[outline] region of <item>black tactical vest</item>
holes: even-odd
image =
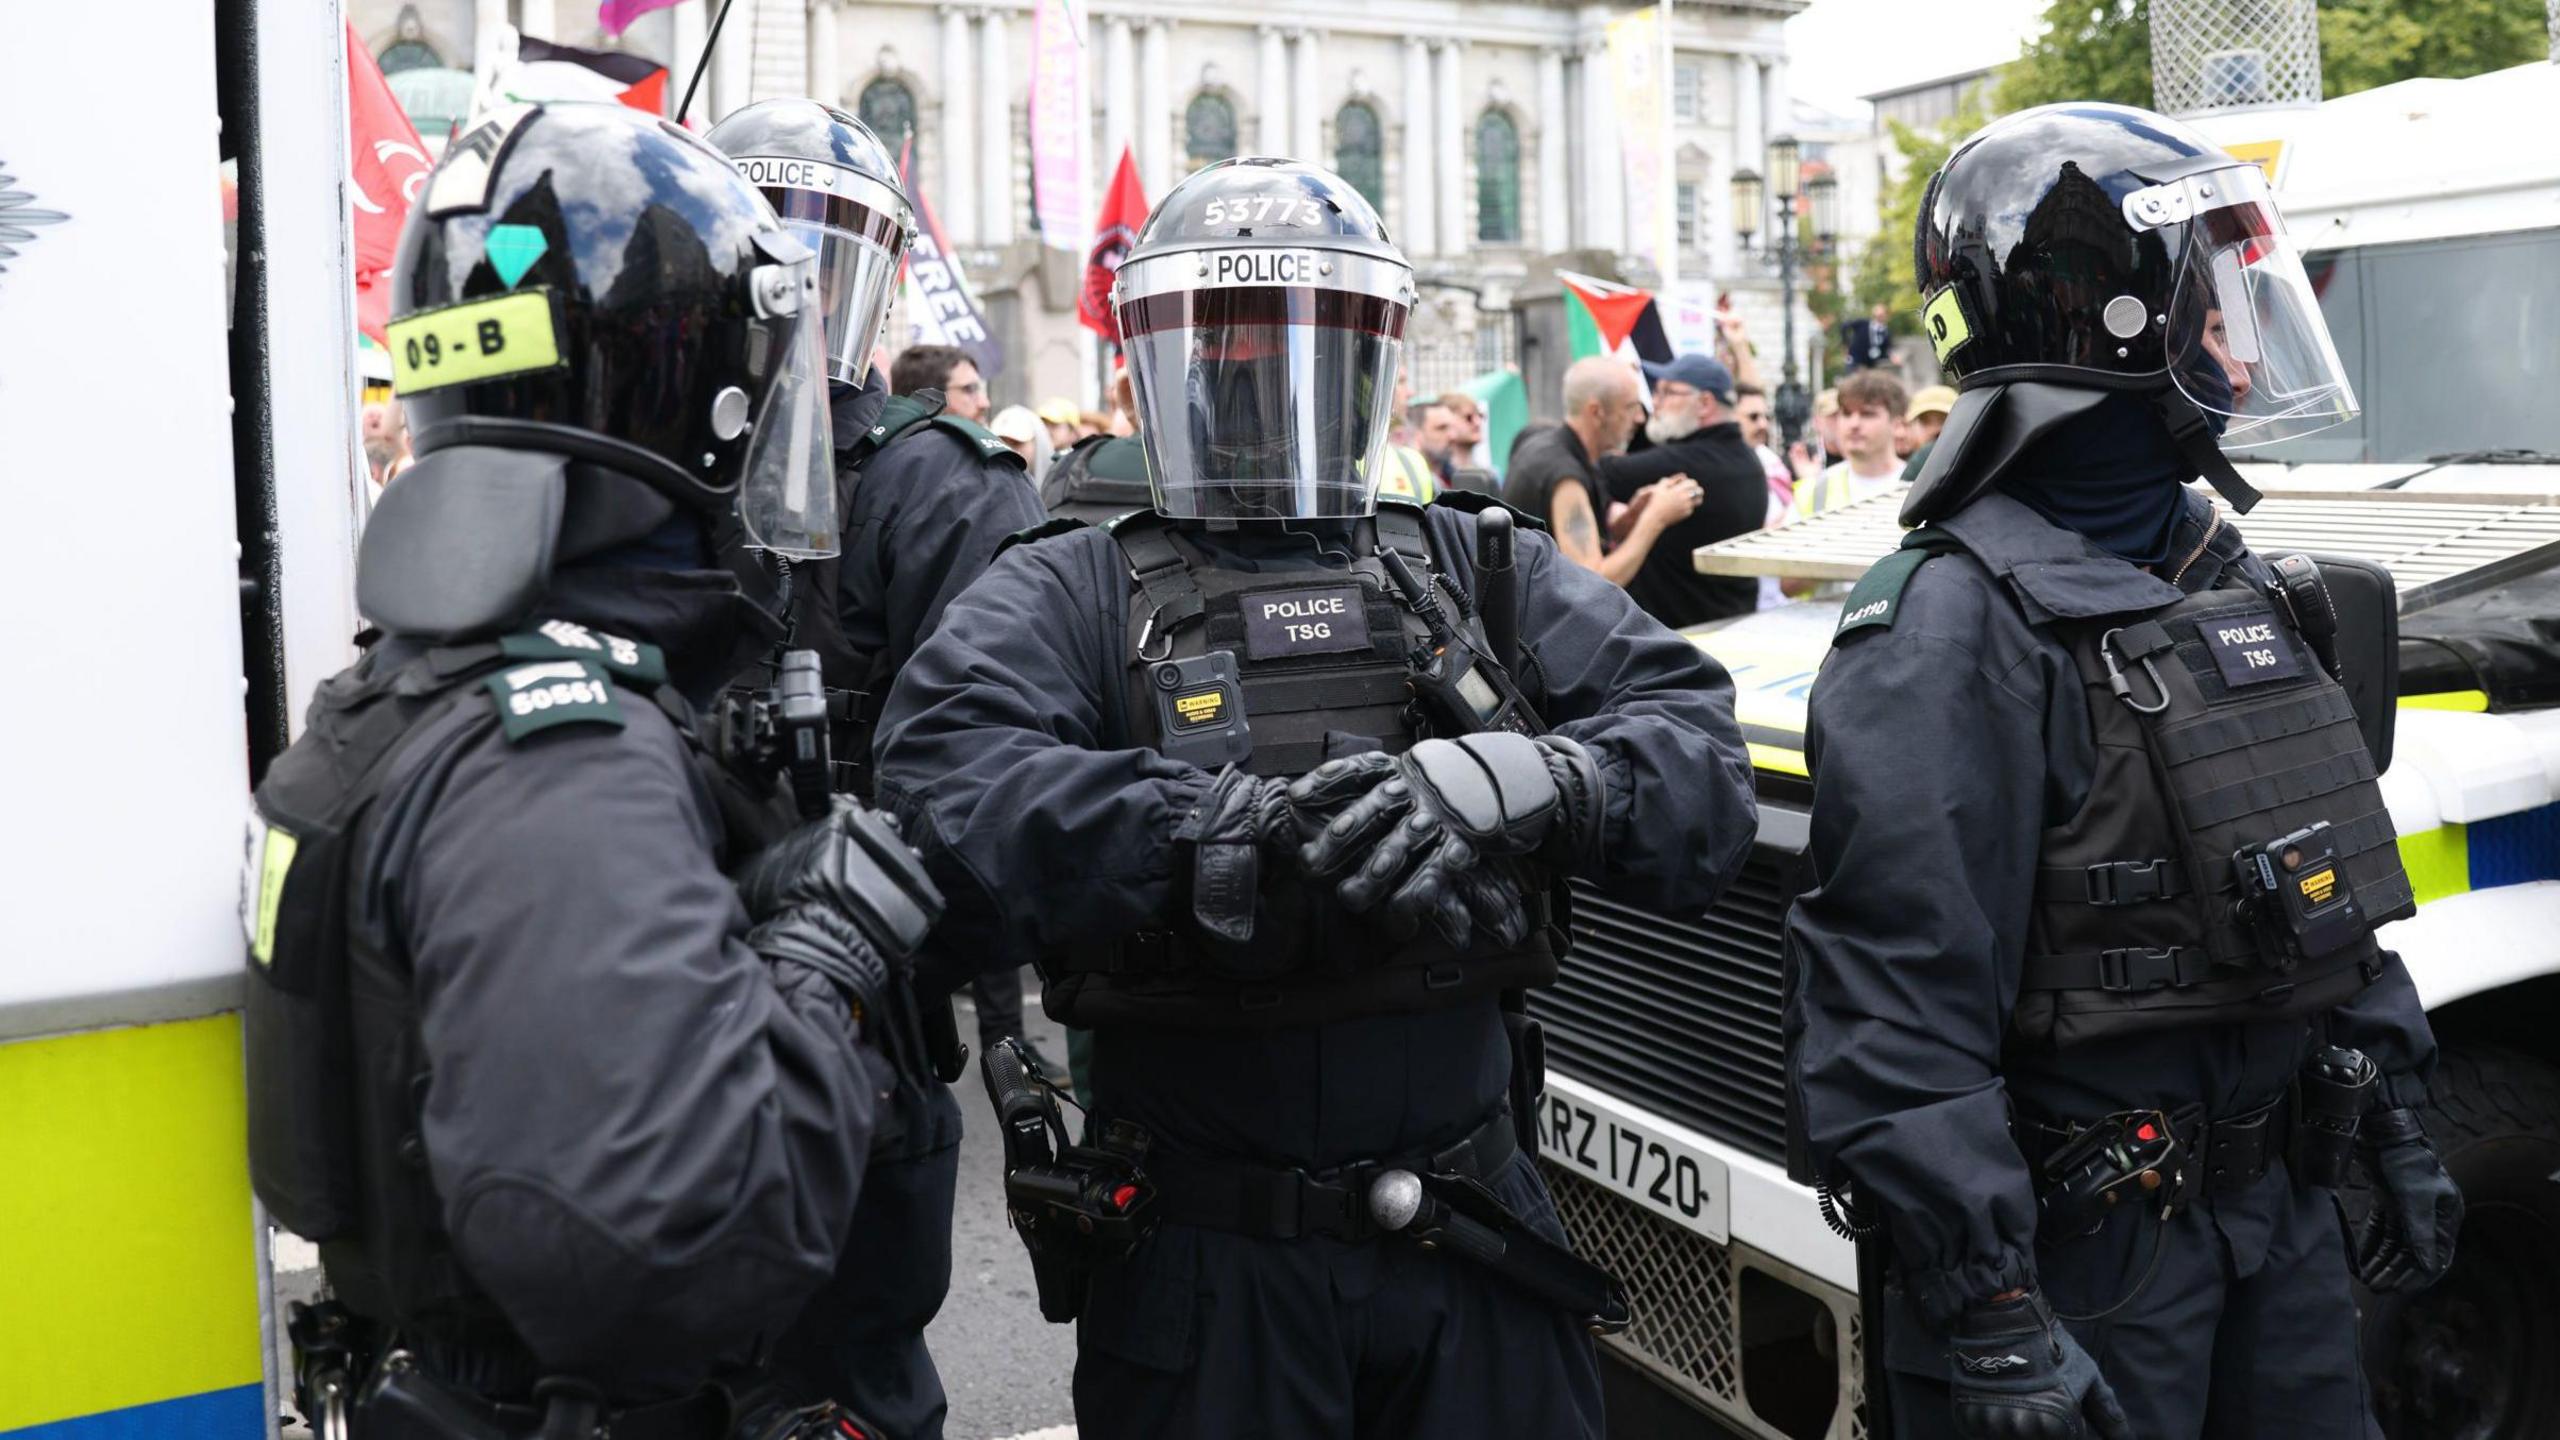
[[[2342,1004],[2378,977],[2382,965],[2373,927],[2414,913],[2413,891],[2397,857],[2396,836],[2347,693],[2314,656],[2283,604],[2236,579],[2150,613],[2055,625],[2074,656],[2091,715],[2097,768],[2079,813],[2042,834],[2036,899],[2014,1028],[2027,1042],[2058,1047],[2152,1031],[2308,1015]]]
[[[1341,570],[1243,573],[1195,563],[1167,520],[1149,511],[1110,527],[1132,576],[1122,732],[1109,743],[1176,754],[1212,770],[1231,762],[1261,776],[1294,777],[1334,758],[1375,748],[1399,754],[1429,734],[1407,683],[1409,651],[1429,633],[1397,598],[1376,553],[1393,547],[1439,590],[1445,612],[1469,616],[1472,603],[1433,570],[1420,508],[1382,500],[1375,520],[1355,525],[1351,559]],[[1530,894],[1531,933],[1520,947],[1499,952],[1455,951],[1427,931],[1412,941],[1395,942],[1373,918],[1346,916],[1329,904],[1277,905],[1247,956],[1208,952],[1180,930],[1144,931],[1043,960],[1045,1007],[1060,1022],[1081,1027],[1135,1024],[1254,1028],[1328,1023],[1382,1014],[1422,1012],[1553,980],[1565,945],[1559,891]],[[1202,669],[1231,656],[1231,684],[1204,682]]]
[[[1040,485],[1041,503],[1051,517],[1071,518],[1098,525],[1134,512],[1152,509],[1154,493],[1145,473],[1143,452],[1136,439],[1116,440],[1112,437],[1092,437],[1079,442],[1055,460]],[[1133,457],[1137,462],[1134,471],[1128,463]]]
[[[691,711],[670,686],[658,648],[554,620],[493,642],[437,648],[390,665],[376,651],[318,687],[303,736],[272,764],[256,791],[244,872],[243,916],[249,944],[245,1023],[249,1152],[252,1186],[280,1225],[321,1245],[333,1288],[355,1310],[455,1345],[487,1345],[510,1334],[501,1315],[464,1274],[450,1251],[418,1128],[427,1071],[407,961],[389,928],[379,876],[365,873],[382,785],[410,738],[441,728],[449,744],[497,727],[512,740],[569,721],[620,721],[622,705],[657,703],[692,744]],[[478,712],[459,729],[434,724],[458,709]]]

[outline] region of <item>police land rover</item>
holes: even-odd
[[[2453,1273],[2414,1296],[2362,1297],[2365,1361],[2386,1431],[2397,1439],[2560,1435],[2560,1123],[2560,511],[2560,409],[2551,406],[2560,305],[2560,149],[2529,141],[2560,109],[2560,65],[2536,64],[2459,81],[2414,80],[2298,110],[2202,117],[2194,123],[2235,154],[2266,165],[2364,410],[2357,420],[2266,452],[2241,471],[2270,497],[2246,524],[2254,549],[2361,557],[2389,567],[2398,591],[2396,748],[2382,785],[2420,910],[2383,931],[2415,976],[2444,1051],[2426,1124],[2471,1206]],[[1790,1139],[1780,1027],[1783,922],[1808,836],[1805,701],[1839,623],[1838,602],[1784,606],[1690,632],[1731,671],[1758,779],[1762,829],[1743,875],[1706,915],[1662,917],[1578,893],[1576,958],[1537,1003],[1552,1056],[1542,1132],[1550,1182],[1577,1247],[1628,1282],[1636,1322],[1608,1342],[1612,1433],[1651,1436],[1725,1433],[1838,1440],[1866,1435],[1854,1247],[1826,1226],[1811,1167]],[[1839,512],[1701,549],[1702,572],[1853,580],[1898,543],[1899,488]]]

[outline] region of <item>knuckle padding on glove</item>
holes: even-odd
[[[1407,758],[1417,782],[1455,828],[1471,836],[1488,837],[1511,832],[1554,811],[1560,796],[1542,751],[1528,737],[1501,732],[1417,745]]]
[[[888,983],[887,967],[863,935],[859,926],[827,905],[814,903],[795,908],[757,927],[748,936],[749,945],[768,959],[794,961],[826,977],[868,1009],[876,1006]]]

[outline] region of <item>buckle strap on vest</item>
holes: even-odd
[[[1115,527],[1110,531],[1152,612],[1143,630],[1149,642],[1167,635],[1202,616],[1206,603],[1183,555],[1160,526],[1141,524]]]
[[[2103,907],[2124,906],[2174,898],[2186,892],[2184,870],[2174,859],[2156,858],[2152,859],[2102,862],[2081,867],[2044,867],[2038,871],[2038,901],[2045,903],[2080,903]]]
[[[2113,648],[2127,663],[2136,663],[2173,649],[2175,643],[2165,626],[2155,620],[2147,620],[2115,629]]]
[[[1168,1222],[1261,1238],[1289,1240],[1315,1235],[1356,1242],[1375,1238],[1379,1233],[1367,1206],[1369,1186],[1383,1172],[1400,1169],[1422,1174],[1452,1174],[1489,1181],[1519,1152],[1508,1104],[1500,1106],[1462,1138],[1436,1152],[1352,1163],[1315,1172],[1151,1150],[1144,1167],[1158,1190],[1157,1212]]]
[[[2025,991],[2096,989],[2118,994],[2191,986],[2212,978],[2213,964],[2207,951],[2195,946],[2171,946],[2163,949],[2121,948],[2098,951],[2027,956],[2022,968],[2021,989]]]

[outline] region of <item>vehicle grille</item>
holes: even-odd
[[[1698,1132],[1777,1164],[1786,1161],[1783,1054],[1780,1034],[1782,919],[1795,891],[1796,855],[1756,845],[1740,875],[1713,908],[1695,920],[1681,921],[1609,900],[1577,882],[1574,897],[1575,946],[1556,985],[1536,993],[1531,1006],[1544,1025],[1553,1067]]]
[[[1575,1252],[1614,1274],[1626,1288],[1631,1318],[1629,1328],[1602,1340],[1624,1358],[1743,1433],[1764,1440],[1785,1440],[1785,1435],[1755,1414],[1745,1390],[1738,1268],[1747,1263],[1766,1269],[1773,1263],[1740,1245],[1729,1248],[1619,1197],[1567,1167],[1548,1160],[1542,1170]],[[1840,1363],[1839,1382],[1845,1401],[1833,1415],[1827,1434],[1833,1440],[1869,1440],[1863,1404],[1861,1333],[1856,1306],[1845,1299],[1834,1303],[1835,1323],[1843,1323],[1851,1341]]]

